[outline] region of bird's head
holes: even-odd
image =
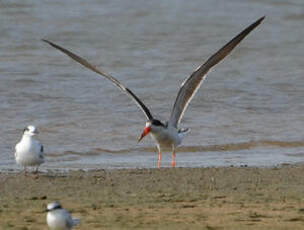
[[[23,133],[24,135],[33,136],[39,133],[37,127],[31,125],[29,126],[28,126],[25,128]]]
[[[160,129],[164,128],[165,126],[162,122],[156,119],[152,119],[148,121],[147,120],[145,128],[138,140],[139,143],[145,136],[151,132],[156,132]]]
[[[58,209],[62,209],[62,208],[59,202],[52,202],[54,203],[50,203],[47,205],[46,212],[52,211]]]

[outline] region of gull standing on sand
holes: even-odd
[[[47,223],[50,229],[53,230],[69,230],[79,223],[79,219],[73,218],[72,218],[70,214],[67,210],[63,209],[59,202],[54,202],[47,205],[47,207],[46,212],[47,210],[47,218],[46,216]]]
[[[35,166],[36,168],[35,173],[38,173],[38,169],[41,164],[44,163],[44,152],[43,147],[38,140],[37,140],[33,137],[38,134],[38,129],[34,126],[31,125],[27,127],[24,130],[22,138],[20,142],[16,144],[15,149],[15,157],[17,164],[18,164],[24,167],[24,174],[26,177],[26,167],[31,166]]]
[[[105,77],[111,81],[134,100],[144,113],[147,119],[145,128],[138,140],[139,143],[146,135],[150,133],[152,137],[156,142],[159,154],[158,159],[158,167],[161,166],[162,151],[169,148],[173,153],[171,165],[175,168],[175,150],[178,145],[180,145],[184,136],[190,129],[183,129],[178,127],[185,111],[191,100],[199,88],[211,68],[213,67],[226,57],[247,35],[261,23],[265,17],[262,17],[245,29],[214,54],[203,64],[196,69],[182,84],[179,90],[168,122],[164,123],[155,118],[141,100],[129,89],[122,84],[114,77],[93,65],[84,59],[66,49],[47,40],[42,40],[55,48],[61,51],[87,68]]]

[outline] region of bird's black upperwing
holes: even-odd
[[[146,116],[149,120],[153,119],[153,117],[150,111],[145,105],[131,90],[127,88],[122,84],[115,78],[109,74],[99,69],[95,66],[91,64],[86,60],[66,49],[47,40],[43,39],[41,40],[47,43],[53,47],[61,51],[73,59],[87,68],[95,72],[96,73],[105,77],[111,81],[123,91],[129,95],[136,103],[142,110]]]
[[[217,64],[227,56],[246,36],[262,22],[265,17],[262,17],[253,23],[236,36],[224,46],[209,58],[205,63],[200,66],[183,82],[179,91],[174,105],[170,117],[169,122],[172,126],[177,127],[185,111],[191,100],[199,88],[206,76],[209,70]]]

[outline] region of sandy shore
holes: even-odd
[[[304,165],[286,165],[281,167],[269,168],[238,168],[234,167],[222,168],[180,168],[117,170],[102,170],[86,172],[81,171],[64,173],[60,172],[50,172],[41,174],[39,178],[25,177],[21,174],[7,173],[0,173],[0,229],[38,230],[47,229],[45,219],[46,214],[44,211],[47,203],[54,201],[60,201],[64,207],[71,211],[73,216],[81,218],[81,223],[76,229],[232,229],[303,229],[304,219]]]

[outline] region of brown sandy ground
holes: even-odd
[[[74,229],[204,229],[208,230],[223,229],[263,229],[267,230],[290,229],[304,229],[304,165],[286,165],[273,168],[238,168],[234,167],[212,168],[180,168],[116,170],[102,170],[86,172],[81,171],[65,173],[59,172],[54,172],[43,173],[37,180],[30,177],[25,177],[21,174],[7,173],[0,173],[0,229],[36,230],[47,229],[45,219],[46,215],[44,211],[47,203],[57,200],[76,217],[81,218],[81,224]]]

